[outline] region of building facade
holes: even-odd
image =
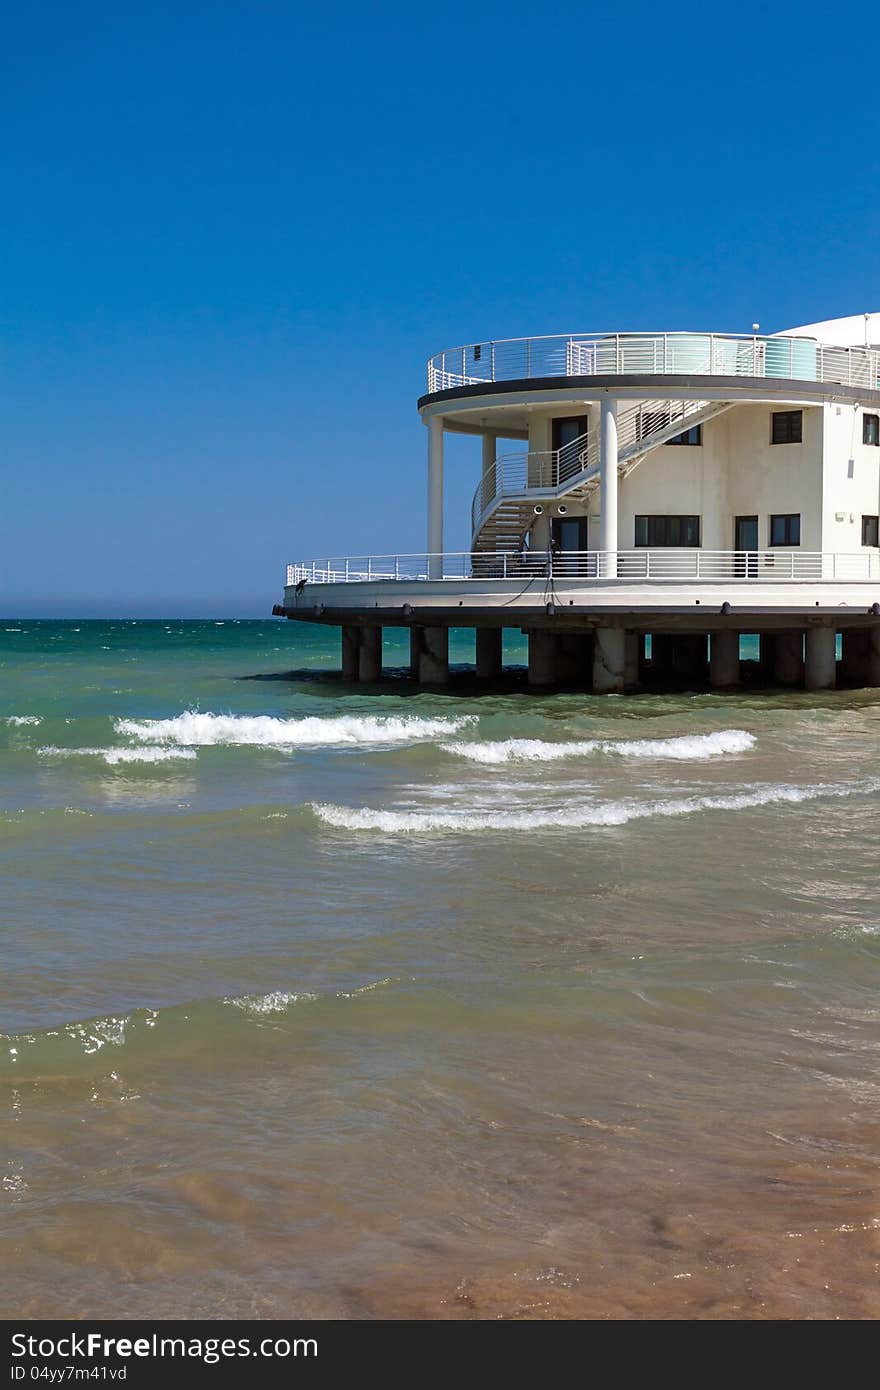
[[[734,687],[739,679],[739,635],[760,634],[766,680],[823,689],[838,683],[880,684],[880,313],[826,322],[771,336],[673,332],[585,334],[478,343],[442,352],[428,360],[428,391],[417,403],[427,430],[427,550],[423,556],[349,557],[290,566],[282,611],[288,617],[343,625],[343,665],[348,675],[376,680],[381,670],[381,628],[390,624],[412,628],[414,669],[425,681],[446,681],[448,627],[475,626],[479,674],[499,675],[501,626],[517,625],[529,634],[529,678],[537,686],[563,680],[614,692],[658,677]],[[477,438],[470,551],[452,556],[444,550],[443,480],[445,436],[452,431]]]

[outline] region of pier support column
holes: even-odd
[[[413,631],[418,632],[419,650],[419,680],[421,684],[444,685],[449,683],[448,645],[449,639],[449,629],[444,627],[424,627]]]
[[[341,637],[341,665],[343,679],[353,682],[359,680],[359,656],[361,628],[353,626],[343,626]]]
[[[868,681],[871,687],[880,687],[880,623],[869,629]]]
[[[502,645],[503,633],[501,628],[482,628],[476,630],[476,676],[479,681],[498,681],[502,674]]]
[[[676,673],[690,688],[705,686],[707,678],[707,639],[705,634],[683,634],[675,636],[673,647],[673,662]]]
[[[643,634],[633,631],[624,631],[624,680],[625,688],[629,690],[636,689],[640,682],[640,657],[644,639]]]
[[[420,640],[420,630],[416,627],[411,627],[409,631],[410,651],[409,670],[411,679],[418,679],[419,671],[420,651],[421,647]]]
[[[776,632],[775,637],[772,676],[775,685],[802,687],[804,679],[804,636],[800,630]]]
[[[442,416],[431,416],[428,423],[428,470],[427,523],[428,578],[433,579],[442,579],[443,523],[443,467],[444,433]]]
[[[655,679],[665,682],[671,681],[673,674],[674,637],[667,633],[651,633],[651,669],[652,675]]]
[[[592,643],[590,634],[579,632],[567,632],[559,635],[556,639],[556,652],[557,678],[560,683],[590,687],[591,683],[592,653]]]
[[[740,680],[739,655],[739,632],[727,629],[711,632],[710,669],[710,683],[713,688],[732,688],[738,685]]]
[[[834,689],[836,684],[836,633],[832,626],[812,626],[806,629],[805,660],[805,686],[807,690],[814,691]]]
[[[528,635],[528,682],[530,686],[543,687],[555,684],[557,677],[556,646],[556,634],[546,630],[531,630]]]
[[[862,689],[870,684],[869,672],[870,658],[870,630],[866,628],[844,630],[842,634],[842,651],[841,676],[843,684]]]
[[[381,680],[382,672],[382,629],[378,626],[370,625],[362,628],[358,654],[358,678],[361,682],[374,683]]]
[[[617,401],[604,396],[601,401],[600,420],[600,543],[599,577],[617,577],[618,527],[618,444]]]
[[[625,686],[626,673],[625,666],[625,633],[622,628],[598,627],[595,632],[595,641],[593,657],[593,688],[596,693],[622,692]]]

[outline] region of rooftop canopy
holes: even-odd
[[[880,347],[880,312],[872,312],[824,321],[785,330],[777,336],[794,337],[811,337],[828,344],[842,347],[863,346]]]

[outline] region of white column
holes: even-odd
[[[481,437],[482,443],[482,472],[483,478],[493,467],[496,459],[497,443],[497,437],[494,431],[484,431]]]
[[[616,577],[617,571],[616,554],[618,547],[618,454],[617,403],[614,399],[603,397],[601,403],[600,428],[600,551],[612,553],[605,557],[600,573],[610,577]]]
[[[427,511],[427,552],[434,557],[428,561],[428,573],[430,578],[442,578],[443,522],[443,416],[430,416],[428,424],[428,488]]]

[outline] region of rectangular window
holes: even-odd
[[[803,419],[803,411],[772,412],[771,444],[790,444],[802,442]]]
[[[863,417],[863,444],[875,446],[880,446],[880,415],[874,414],[865,414]]]
[[[862,545],[877,548],[880,544],[880,518],[876,515],[862,515]]]
[[[668,441],[669,445],[690,446],[702,446],[702,425],[696,425],[686,430],[681,434]]]
[[[700,544],[700,516],[692,516],[636,515],[635,520],[635,546],[639,548],[653,548],[676,547],[698,548]]]
[[[588,429],[588,421],[586,416],[554,418],[552,422],[552,431],[551,444],[552,450],[556,451],[569,445],[586,436]]]
[[[769,543],[771,547],[782,546],[800,546],[800,514],[777,514],[770,517],[770,528]]]

